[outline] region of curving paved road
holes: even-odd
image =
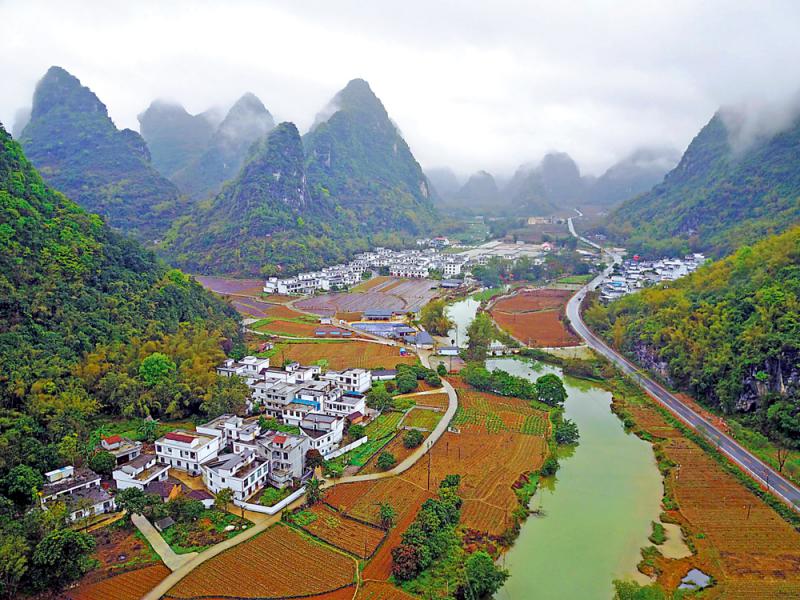
[[[603,277],[613,269],[613,264],[621,262],[620,255],[604,249],[576,233],[571,218],[568,222],[570,232],[576,237],[607,254],[612,260],[612,264],[602,273],[576,293],[568,302],[566,311],[572,327],[586,342],[593,349],[614,363],[637,383],[651,396],[667,408],[682,421],[708,438],[725,454],[755,480],[783,501],[796,510],[800,510],[800,489],[775,471],[714,425],[652,379],[642,374],[642,370],[610,347],[591,331],[583,322],[580,312],[580,304],[588,291],[596,289]]]

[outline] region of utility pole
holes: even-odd
[[[429,450],[428,455],[427,478],[427,489],[430,490],[430,485],[431,465],[431,454]]]

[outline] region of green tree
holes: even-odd
[[[350,440],[355,441],[365,436],[366,435],[364,426],[359,424],[354,424],[349,427],[348,432],[348,436]]]
[[[29,466],[25,465],[18,465],[12,469],[6,476],[4,480],[5,495],[19,507],[24,508],[29,506],[37,500],[38,492],[43,484],[43,478],[41,474]]]
[[[58,453],[63,462],[69,464],[74,464],[80,458],[80,445],[78,435],[75,433],[64,435],[58,445]]]
[[[440,377],[445,377],[448,373],[448,372],[447,368],[444,363],[440,362],[437,367],[436,369],[437,373]]]
[[[25,538],[19,535],[8,533],[0,533],[0,594],[8,598],[15,598],[19,585],[29,568],[28,557],[30,549]]]
[[[418,386],[417,379],[414,373],[410,371],[404,371],[397,374],[396,380],[397,389],[400,394],[406,394],[415,391]]]
[[[116,457],[108,451],[98,451],[89,459],[89,468],[99,474],[109,476],[116,466]]]
[[[398,512],[387,502],[379,502],[379,519],[382,526],[388,529],[393,526]]]
[[[222,488],[216,495],[214,501],[214,506],[219,510],[225,510],[228,505],[232,502],[233,498],[233,490],[230,488]]]
[[[424,438],[423,433],[417,430],[411,429],[404,434],[403,439],[403,443],[404,447],[408,449],[417,447],[421,445]]]
[[[383,471],[387,471],[393,467],[396,463],[396,459],[394,455],[389,452],[383,451],[379,456],[377,460],[377,467]]]
[[[145,358],[141,363],[139,369],[139,375],[142,381],[150,388],[172,381],[175,375],[176,369],[176,364],[171,358],[160,352],[154,352]]]
[[[367,406],[376,410],[382,411],[391,405],[392,400],[391,396],[384,385],[375,385],[368,393],[366,399]]]
[[[432,301],[425,305],[420,312],[420,322],[425,329],[433,335],[447,336],[454,323],[447,317],[446,312],[447,305],[445,300],[440,299]]]
[[[128,515],[137,514],[144,514],[152,502],[152,499],[142,490],[138,488],[132,487],[118,491],[115,497],[116,504],[119,509],[125,510]]]
[[[153,443],[157,437],[158,425],[156,420],[152,419],[142,418],[137,428],[137,433],[141,440],[149,443]]]
[[[247,408],[247,401],[251,394],[250,389],[242,378],[238,377],[224,377],[218,376],[212,391],[210,399],[201,405],[201,410],[210,418],[214,418],[223,414],[245,415]]]
[[[318,503],[322,498],[321,481],[315,477],[313,477],[305,484],[306,504],[310,506]]]
[[[485,312],[478,312],[473,320],[467,328],[468,345],[464,353],[467,361],[478,362],[483,362],[486,358],[488,351],[488,347],[496,336],[496,328],[492,322],[490,316]]]
[[[554,475],[560,467],[559,463],[556,457],[552,456],[548,456],[545,460],[540,470],[540,474],[545,477]]]
[[[561,378],[556,375],[551,373],[539,377],[536,381],[536,391],[539,401],[551,406],[556,406],[564,402],[567,397],[567,393]]]
[[[32,557],[32,562],[36,569],[36,577],[48,587],[63,589],[66,584],[79,578],[92,567],[93,562],[90,556],[95,548],[95,540],[91,535],[69,529],[61,529],[48,534],[37,544]]]
[[[556,424],[554,435],[557,444],[562,445],[568,445],[577,443],[579,436],[579,432],[577,424],[573,421],[568,419],[564,419]]]
[[[478,599],[491,597],[503,584],[509,575],[507,571],[497,566],[489,554],[483,550],[478,550],[467,558],[465,564],[465,570],[466,586],[468,590],[466,597]]]

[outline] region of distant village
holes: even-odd
[[[268,277],[263,291],[268,294],[297,295],[311,295],[315,293],[344,290],[359,283],[367,272],[374,270],[399,278],[436,278],[445,280],[444,287],[459,285],[454,280],[464,278],[471,266],[485,265],[491,257],[515,260],[524,256],[542,262],[544,254],[553,251],[553,246],[548,241],[542,244],[512,243],[494,241],[458,252],[454,251],[456,247],[445,237],[416,240],[417,249],[395,250],[379,247],[371,251],[358,254],[349,263],[330,266],[318,271],[305,272],[291,277]],[[451,252],[441,252],[450,246]]]
[[[667,281],[674,281],[693,272],[708,260],[702,253],[696,253],[680,258],[664,258],[653,261],[645,261],[636,256],[626,260],[607,277],[603,279],[599,287],[601,298],[604,302],[612,301],[643,288]]]

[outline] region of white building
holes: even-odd
[[[146,486],[155,481],[163,481],[167,479],[169,472],[169,466],[158,462],[158,456],[151,454],[142,454],[137,457],[118,467],[113,472],[113,477],[119,490],[134,487],[144,491]]]
[[[270,363],[268,358],[260,358],[253,356],[247,356],[238,361],[228,359],[224,361],[223,365],[216,368],[219,375],[229,377],[235,375],[246,378],[259,378],[260,370],[269,368]]]
[[[361,393],[367,392],[371,387],[371,375],[369,370],[357,368],[352,368],[340,371],[330,370],[321,376],[321,380],[326,380],[334,382],[337,386],[346,391]]]
[[[266,461],[258,456],[252,449],[247,448],[238,453],[232,453],[221,455],[203,464],[202,469],[204,485],[213,493],[217,494],[223,489],[228,488],[232,490],[234,499],[245,500],[264,486],[268,476],[269,467]]]
[[[114,511],[116,507],[114,498],[100,486],[101,476],[87,468],[76,468],[72,466],[67,466],[45,473],[46,481],[41,491],[40,499],[42,508],[46,509],[54,503],[61,502],[65,504],[71,521],[96,515]]]
[[[156,452],[159,462],[180,470],[186,471],[193,475],[199,475],[201,471],[201,465],[205,462],[216,457],[221,448],[221,436],[211,435],[204,435],[196,433],[183,431],[172,431],[156,441]]]
[[[310,438],[309,447],[317,450],[324,456],[332,452],[337,448],[343,437],[344,419],[340,417],[316,413],[309,413],[301,421],[299,425],[303,433]]]

